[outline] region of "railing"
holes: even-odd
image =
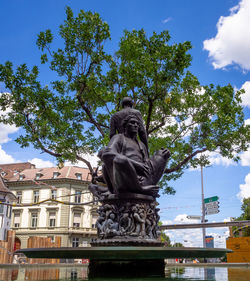
[[[178,229],[198,228],[206,228],[221,227],[240,226],[246,226],[246,225],[250,226],[250,220],[245,220],[247,221],[240,221],[224,222],[206,223],[201,223],[183,224],[165,225],[161,225],[160,228],[161,230]]]

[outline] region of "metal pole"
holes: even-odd
[[[202,199],[201,197],[202,203],[202,216],[201,223],[205,223],[205,210],[204,195],[203,179],[203,168],[201,165],[201,195]],[[204,228],[202,228],[203,245],[203,248],[206,248],[205,238],[206,234],[206,229]]]

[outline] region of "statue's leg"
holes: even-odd
[[[112,183],[108,172],[105,165],[102,166],[102,171],[105,183],[106,183],[108,187],[108,189],[112,195],[114,192],[113,184]]]
[[[167,159],[162,158],[164,157],[156,156],[151,158],[151,161],[153,168],[152,182],[151,184],[156,185],[158,183],[162,176],[165,168],[166,167]]]
[[[131,163],[128,158],[122,155],[118,155],[114,158],[113,163],[113,172],[115,188],[117,189],[118,193],[134,192],[134,193],[138,192],[141,193],[142,189],[140,185],[138,180],[136,171],[134,167]]]

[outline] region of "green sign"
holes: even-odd
[[[216,201],[220,198],[217,196],[213,196],[215,197],[206,198],[204,199],[204,203],[207,203]]]

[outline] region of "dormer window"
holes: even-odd
[[[53,172],[53,179],[55,179],[61,174],[59,172]]]
[[[82,174],[81,173],[77,173],[75,174],[77,179],[80,180],[82,180]]]
[[[36,173],[36,180],[38,180],[42,177],[42,173]]]
[[[20,181],[24,179],[25,177],[22,173],[21,175],[20,173],[19,178]]]
[[[1,175],[3,178],[6,174],[6,172],[2,171],[1,174]]]

